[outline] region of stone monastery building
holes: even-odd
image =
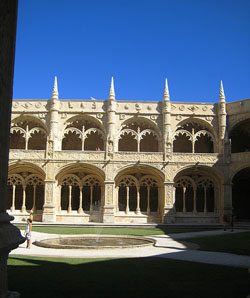
[[[222,82],[220,89],[218,103],[197,103],[171,102],[166,79],[163,98],[161,102],[125,101],[116,101],[112,77],[108,100],[60,100],[58,94],[57,81],[55,77],[52,99],[46,100],[14,100],[12,108],[8,186],[8,212],[18,220],[25,218],[33,211],[35,221],[70,223],[102,222],[107,223],[219,223],[223,215],[234,214],[238,220],[250,219],[250,182],[250,99],[230,103],[226,103]]]

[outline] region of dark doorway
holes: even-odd
[[[236,217],[236,220],[241,221],[246,221],[244,220],[250,221],[250,167],[244,169],[240,171],[235,175],[233,179],[232,196],[233,212]]]

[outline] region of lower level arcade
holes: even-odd
[[[8,212],[14,216],[18,222],[25,219],[32,212],[35,221],[47,221],[73,223],[104,222],[123,223],[215,223],[220,221],[223,214],[223,184],[221,179],[212,168],[192,167],[179,171],[175,176],[172,182],[165,182],[163,173],[148,166],[139,166],[129,167],[118,172],[112,181],[106,180],[104,174],[92,166],[86,165],[79,167],[79,165],[71,165],[58,172],[54,180],[46,179],[45,174],[36,166],[31,164],[27,166],[15,165],[10,167],[8,182],[8,200],[7,204]],[[246,216],[243,210],[239,211],[236,196],[235,187],[241,183],[241,179],[237,178],[240,173],[234,177],[235,185],[233,189],[233,203],[239,215]],[[50,220],[46,220],[46,200],[50,202]],[[107,207],[109,211],[108,220],[104,220]],[[53,191],[45,186],[53,183]],[[247,175],[243,170],[243,178]]]

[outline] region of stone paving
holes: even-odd
[[[107,249],[55,249],[39,247],[33,244],[30,249],[25,249],[26,243],[22,244],[16,249],[11,252],[11,254],[20,255],[56,257],[81,258],[123,258],[146,257],[152,256],[173,259],[204,263],[215,264],[248,268],[250,267],[250,256],[243,256],[227,253],[201,251],[197,250],[197,245],[186,242],[190,238],[203,236],[218,235],[227,233],[231,233],[230,231],[216,230],[214,231],[209,231],[185,233],[152,236],[148,237],[156,240],[156,245],[151,247],[133,248]],[[48,234],[36,232],[32,232],[32,242],[44,239],[51,238],[62,237],[62,235]],[[245,231],[236,229],[234,233],[244,232]]]

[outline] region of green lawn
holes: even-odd
[[[194,231],[202,231],[202,229],[197,229],[165,228],[161,228],[163,229],[157,228],[119,228],[85,227],[48,227],[44,226],[40,227],[33,226],[32,231],[43,232],[41,233],[60,234],[97,234],[120,235],[132,235],[137,236],[158,235],[187,232]],[[17,226],[19,229],[24,230],[27,226]]]
[[[75,259],[53,258],[43,258],[19,256],[10,255],[8,262],[9,282],[9,288],[20,292],[22,297],[29,298],[33,297],[40,298],[49,297],[58,298],[95,297],[134,298],[138,297],[147,298],[167,297],[172,298],[244,298],[250,294],[250,276],[247,269],[222,266],[156,258],[112,259]]]
[[[200,250],[210,251],[223,252],[232,253],[242,255],[246,255],[250,256],[250,232],[244,232],[240,233],[227,233],[223,235],[211,236],[195,238],[190,238],[186,240],[189,242],[195,243],[200,246]]]

